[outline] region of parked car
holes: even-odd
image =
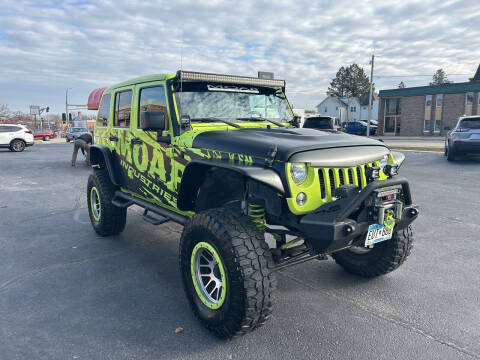
[[[29,130],[26,126],[18,124],[0,124],[0,147],[4,148],[8,148],[14,152],[19,152],[24,151],[25,147],[34,145],[34,138],[31,130]]]
[[[480,154],[480,116],[470,116],[466,117],[460,117],[455,127],[447,133],[445,141],[445,148],[444,152],[448,161],[454,161],[458,155],[470,153],[475,153]]]
[[[39,130],[34,130],[33,137],[34,135],[34,139],[41,139],[45,141],[49,141],[51,139],[55,137],[55,135],[53,131],[49,129],[41,129]]]
[[[367,131],[367,123],[364,121],[350,121],[345,124],[345,129],[347,133],[352,134],[362,135],[366,135]],[[371,125],[370,126],[370,135],[375,135],[377,130],[377,126]]]
[[[327,116],[313,116],[306,119],[303,125],[303,128],[309,128],[319,130],[335,132],[339,131],[343,131],[338,118]]]
[[[88,133],[88,129],[83,127],[75,127],[71,128],[68,128],[66,132],[66,142],[69,142],[75,139],[85,133]]]

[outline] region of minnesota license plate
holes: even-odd
[[[391,239],[393,233],[393,229],[389,230],[385,229],[384,225],[377,224],[373,224],[369,226],[368,231],[365,242],[365,246],[369,246],[377,243]]]

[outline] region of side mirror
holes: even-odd
[[[162,131],[166,129],[166,120],[164,112],[156,111],[145,111],[141,112],[140,121],[140,126],[142,130],[151,131]]]
[[[189,115],[182,115],[180,119],[182,129],[188,129],[190,127],[191,119]]]
[[[300,127],[301,119],[301,117],[297,115],[296,114],[290,122],[292,125],[298,128]]]
[[[448,126],[446,126],[445,125],[444,130],[448,131],[452,129]]]

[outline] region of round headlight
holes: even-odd
[[[305,163],[293,163],[290,168],[290,172],[292,179],[296,185],[298,185],[302,184],[305,180],[307,176],[307,167]]]

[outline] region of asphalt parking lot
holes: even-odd
[[[75,169],[70,166],[71,144],[36,145],[20,154],[0,149],[0,312],[0,359],[291,359],[480,359],[480,221],[480,159],[468,159],[449,164],[441,154],[408,152],[406,162],[400,172],[410,179],[415,202],[420,205],[421,215],[414,225],[415,245],[411,256],[401,268],[386,276],[368,281],[346,273],[331,260],[310,262],[278,272],[277,302],[273,316],[265,326],[246,336],[229,341],[217,340],[197,322],[189,308],[183,292],[178,266],[178,241],[182,228],[168,223],[157,227],[143,221],[136,209],[129,209],[127,227],[121,235],[106,239],[98,237],[91,227],[86,208],[86,183],[90,169],[80,160]],[[176,327],[182,327],[185,331],[175,334]]]

